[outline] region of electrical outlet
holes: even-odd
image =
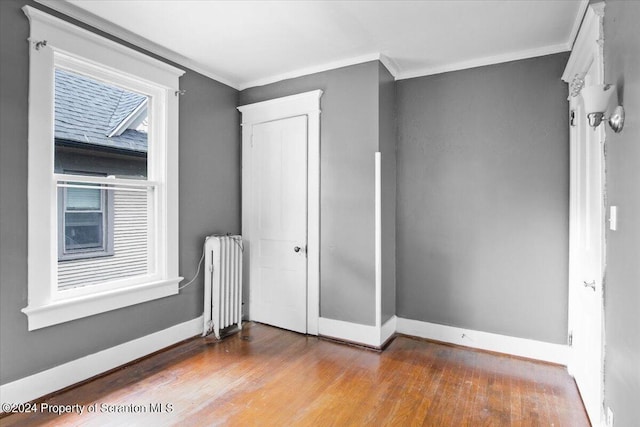
[[[612,409],[609,407],[607,407],[606,412],[606,426],[609,427],[613,427],[614,425],[614,415]]]

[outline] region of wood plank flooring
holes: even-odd
[[[563,367],[401,336],[396,338],[382,353],[298,334],[259,324],[247,323],[242,332],[219,342],[206,338],[196,338],[119,370],[49,398],[44,403],[51,406],[43,412],[11,415],[0,419],[0,425],[7,426],[271,426],[589,426],[588,421],[574,382]],[[45,411],[62,408],[53,405],[80,405],[84,412],[59,415]]]

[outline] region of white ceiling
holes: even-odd
[[[38,0],[45,4],[239,89],[260,85],[292,77],[380,58],[397,79],[419,76],[570,50],[588,0],[552,0],[334,1],[286,1],[96,0]]]

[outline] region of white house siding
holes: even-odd
[[[147,219],[148,209],[146,192],[138,192],[118,190],[113,192],[114,217],[113,222],[114,255],[105,257],[92,258],[58,262],[58,285],[60,289],[101,283],[107,281],[126,278],[147,273],[148,264],[147,255],[147,240],[148,224]]]

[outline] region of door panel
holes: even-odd
[[[602,308],[604,261],[603,257],[604,237],[604,208],[603,191],[604,181],[603,148],[604,134],[603,125],[595,129],[589,127],[583,108],[582,101],[579,97],[572,102],[576,113],[576,126],[572,133],[572,206],[571,243],[571,272],[569,294],[570,324],[573,339],[570,367],[580,391],[585,406],[593,424],[599,423],[602,403],[602,371],[603,367]],[[596,80],[592,66],[585,77],[585,85],[594,84]]]
[[[305,115],[291,118],[253,125],[252,145],[252,205],[255,211],[252,216],[251,289],[251,312],[254,320],[306,334],[307,328],[307,283],[306,243],[307,229],[306,219],[307,193],[307,120]]]

